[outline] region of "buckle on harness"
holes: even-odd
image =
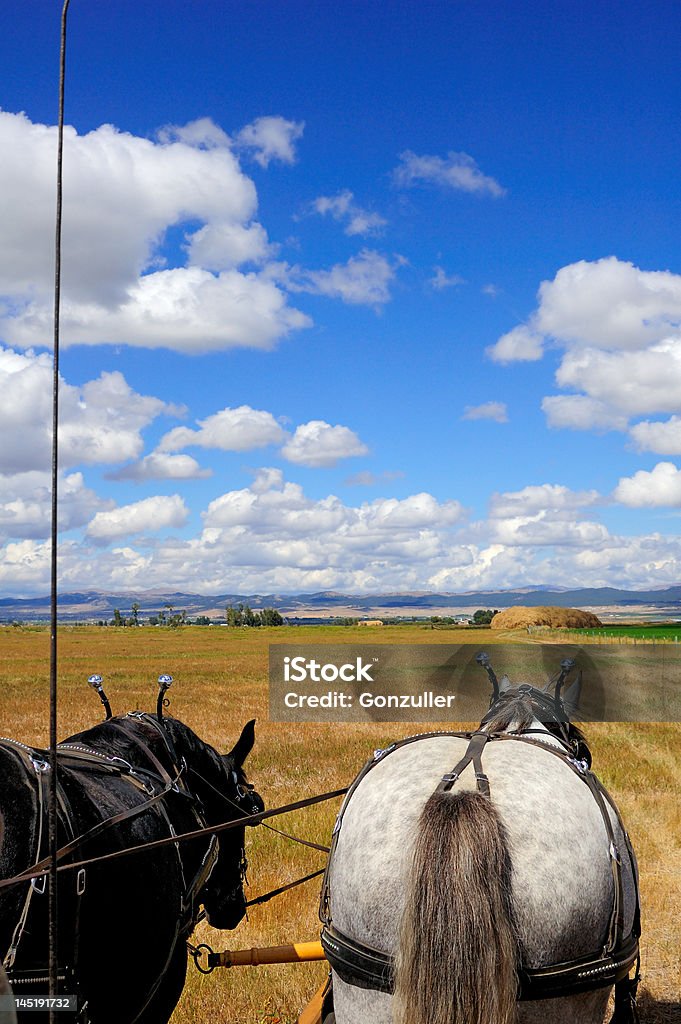
[[[454,772],[449,772],[442,776],[442,782],[450,783],[454,783],[459,777],[458,773]]]
[[[47,874],[43,874],[42,876],[31,878],[30,883],[32,888],[37,894],[41,895],[45,894],[47,882]]]

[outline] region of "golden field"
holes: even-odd
[[[374,748],[411,733],[427,731],[427,724],[280,724],[268,722],[267,689],[268,644],[272,642],[407,643],[509,642],[513,634],[475,634],[462,630],[435,631],[418,625],[375,629],[325,627],[264,629],[189,627],[179,629],[64,627],[59,632],[60,685],[59,734],[62,738],[100,721],[101,705],[85,682],[90,673],[101,673],[115,714],[138,708],[154,710],[160,672],[173,674],[170,713],[189,724],[200,736],[225,752],[232,746],[246,720],[256,717],[256,746],[246,767],[269,808],[348,784]],[[641,1020],[646,1024],[670,1024],[681,1021],[681,726],[677,724],[601,724],[586,727],[596,770],[619,804],[639,859],[643,916]],[[217,970],[209,977],[200,976],[190,964],[186,989],[171,1024],[291,1024],[326,973],[323,964]],[[0,627],[0,733],[36,745],[46,745],[48,729],[48,629],[26,627]],[[235,932],[223,933],[200,925],[194,940],[207,942],[216,950],[317,938],[318,879],[253,910]],[[248,833],[250,897],[323,866],[324,856],[259,827]],[[318,843],[328,844],[338,800],[274,819],[271,824]]]

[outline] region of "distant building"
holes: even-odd
[[[358,625],[361,626],[383,626],[384,624],[382,620],[377,619],[371,620],[366,619],[364,620],[359,620]]]

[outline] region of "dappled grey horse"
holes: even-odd
[[[402,741],[376,753],[352,785],[337,821],[322,897],[323,941],[333,968],[333,1005],[338,1024],[602,1024],[613,983],[617,982],[614,1024],[635,1022],[636,978],[629,980],[629,971],[637,960],[639,921],[636,861],[615,806],[590,770],[591,757],[582,733],[568,721],[577,710],[582,679],[561,691],[574,663],[564,661],[560,674],[540,690],[527,685],[513,686],[505,676],[499,684],[486,655],[478,656],[494,687],[489,712],[473,734],[435,733]]]

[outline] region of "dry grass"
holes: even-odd
[[[223,750],[230,748],[247,718],[258,719],[256,747],[249,761],[249,774],[270,807],[349,783],[372,750],[398,737],[426,730],[427,726],[377,724],[328,725],[268,723],[267,715],[267,659],[269,642],[442,643],[442,633],[416,626],[366,631],[353,628],[270,630],[187,628],[182,630],[70,628],[60,630],[60,736],[74,733],[99,720],[100,704],[84,682],[90,673],[101,672],[115,713],[139,707],[154,708],[157,676],[164,671],[174,675],[171,713],[190,724],[201,736]],[[644,1024],[678,1024],[681,985],[681,725],[610,724],[588,727],[598,773],[619,803],[640,861],[643,914]],[[204,979],[190,966],[187,987],[171,1023],[291,1024],[324,975],[323,964],[219,970]],[[47,743],[48,631],[0,628],[0,732],[36,744]],[[234,933],[220,933],[202,925],[196,935],[217,949],[279,944],[318,936],[316,880],[254,910]],[[291,843],[263,828],[249,832],[250,896],[322,866],[324,856]],[[273,820],[276,826],[321,843],[327,843],[337,807],[336,801]],[[447,642],[470,642],[470,633],[451,631]],[[485,644],[503,639],[486,633]]]

